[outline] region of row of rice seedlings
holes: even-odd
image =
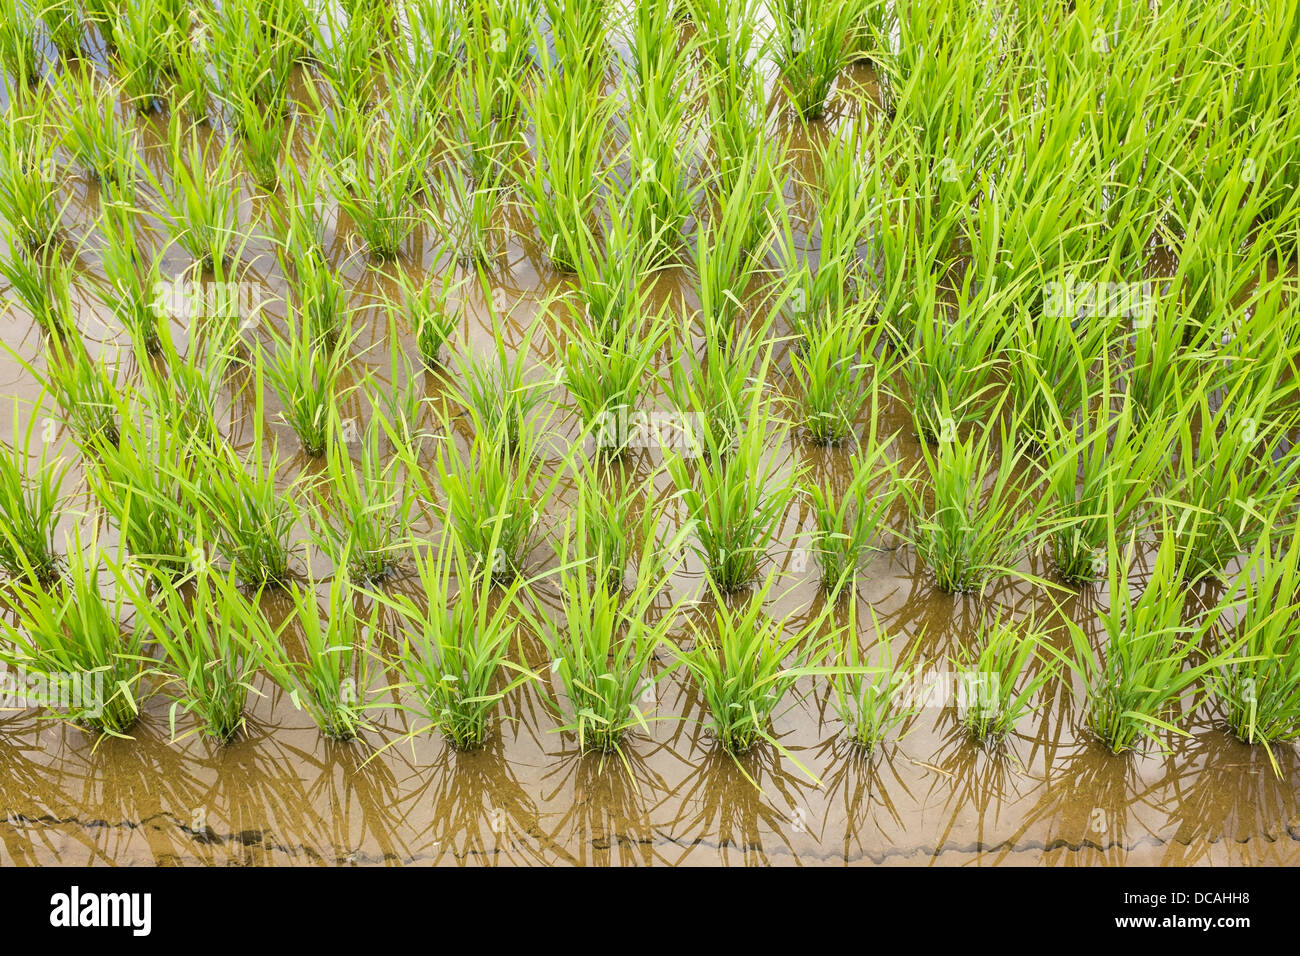
[[[47,585],[59,576],[60,558],[54,533],[63,514],[62,489],[72,462],[61,458],[51,460],[52,437],[43,423],[40,427],[40,449],[33,449],[33,442],[40,417],[34,409],[24,428],[20,424],[17,399],[14,401],[13,441],[0,446],[0,568],[14,577],[28,576],[38,584]]]
[[[125,737],[139,715],[146,661],[144,654],[145,631],[129,621],[123,591],[106,596],[100,550],[96,540],[83,543],[78,532],[68,542],[64,571],[56,581],[44,581],[24,576],[11,583],[7,596],[14,618],[0,618],[0,661],[43,679],[47,706],[60,715],[105,735]]]

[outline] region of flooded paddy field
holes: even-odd
[[[1293,865],[1300,857],[1300,620],[1295,287],[1300,139],[1294,19],[1281,10],[1207,15],[1191,4],[891,3],[423,1],[398,5],[260,0],[198,5],[53,5],[74,21],[25,13],[0,30],[9,144],[2,149],[1,434],[0,865]]]

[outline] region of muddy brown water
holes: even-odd
[[[857,583],[861,647],[871,657],[887,639],[896,655],[917,644],[929,702],[875,753],[866,757],[847,744],[825,683],[803,682],[772,728],[786,755],[766,745],[736,762],[713,744],[701,699],[679,671],[657,684],[649,732],[629,736],[625,761],[581,754],[534,684],[511,695],[484,751],[460,754],[430,733],[403,739],[415,727],[399,709],[377,711],[372,729],[350,745],[328,741],[270,680],[261,679],[245,734],[226,745],[214,744],[182,717],[173,741],[165,696],[151,697],[131,740],[103,739],[31,711],[0,712],[0,864],[666,864],[895,865],[1294,864],[1300,861],[1299,760],[1294,747],[1277,747],[1278,777],[1263,752],[1231,738],[1207,704],[1187,721],[1188,735],[1135,755],[1113,756],[1089,739],[1076,683],[1050,683],[1039,708],[997,749],[973,745],[957,727],[950,660],[985,615],[998,608],[1041,620],[1058,648],[1067,645],[1060,614],[1092,623],[1108,599],[1103,587],[1053,601],[1042,587],[1016,578],[1000,579],[982,599],[939,593],[906,546],[878,554]],[[796,504],[783,521],[769,558],[779,573],[768,613],[802,622],[821,606],[815,567],[806,555],[813,516]],[[517,343],[546,292],[567,286],[529,245],[515,236],[493,287],[510,306],[508,336]],[[92,354],[121,360],[128,378],[137,375],[121,331],[78,283],[78,325]],[[345,222],[330,236],[332,257],[355,303],[370,302],[393,287],[352,250]],[[258,283],[272,302],[263,322],[283,324],[284,284],[265,236],[248,246],[242,280]],[[20,404],[0,403],[0,435],[30,414],[39,387],[13,356],[0,354],[0,388]],[[787,469],[801,464],[832,479],[845,478],[848,451],[810,447],[794,430],[772,449]],[[379,310],[362,309],[355,362],[371,366],[378,388],[389,386],[385,327]],[[484,352],[492,334],[488,310],[477,289],[462,297],[455,349]],[[98,198],[93,184],[70,172],[65,223],[73,237],[92,236]],[[289,456],[283,485],[309,467],[271,395],[264,412],[268,436]],[[22,358],[41,366],[41,335],[16,306],[4,321],[3,340]],[[880,425],[904,464],[920,460],[905,407],[889,402]],[[247,405],[232,388],[225,408],[227,435],[239,447],[251,441]],[[415,275],[434,266],[432,228],[418,235],[398,265]],[[824,142],[833,117],[796,141],[794,177],[815,178],[810,142]],[[74,463],[65,528],[95,520]],[[699,598],[703,568],[692,558],[673,579],[670,598]],[[162,155],[155,147],[164,118],[140,119],[148,162]],[[869,69],[853,69],[843,86],[871,99],[876,91]],[[694,303],[686,276],[662,277],[664,295]],[[624,466],[640,475],[652,474],[662,455],[641,450]],[[99,279],[91,240],[76,255],[87,283]],[[300,557],[300,571],[328,574],[329,561],[312,551]],[[164,275],[180,275],[189,263],[174,249],[163,262]],[[398,328],[401,347],[416,362],[412,329]],[[571,496],[565,491],[549,517],[560,521]],[[58,435],[60,451],[76,457],[68,436]],[[425,375],[428,397],[441,397],[436,381]],[[1050,570],[1027,561],[1022,570],[1050,576]],[[420,515],[417,532],[433,529],[431,515]],[[113,547],[115,530],[105,527],[100,543]],[[684,620],[672,639],[690,640]],[[245,198],[245,222],[259,205]],[[268,595],[267,614],[284,613]]]

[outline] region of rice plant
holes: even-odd
[[[572,528],[566,524],[561,546],[568,547],[572,532],[572,551],[586,555],[586,564],[599,572],[593,579],[595,586],[614,591],[622,589],[631,572],[646,574],[657,568],[662,569],[671,556],[679,551],[690,526],[681,528],[665,542],[658,538],[658,528],[672,499],[659,500],[655,488],[657,472],[639,480],[611,463],[599,459],[586,462],[575,471],[576,496],[572,511]]]
[[[95,447],[98,457],[88,470],[87,479],[93,494],[120,531],[124,543],[136,565],[149,569],[157,579],[164,580],[189,573],[196,562],[194,549],[206,516],[196,512],[186,491],[193,486],[196,459],[192,451],[192,439],[175,422],[150,420],[139,411],[122,416],[122,437],[115,447],[101,442]]]
[[[929,443],[934,443],[968,422],[987,420],[992,403],[994,358],[1001,350],[1000,341],[1005,334],[1003,321],[994,314],[980,312],[963,302],[955,320],[949,320],[942,308],[936,308],[933,300],[919,297],[910,349],[902,365],[902,378],[906,382],[918,433]]]
[[[576,270],[580,244],[592,227],[588,217],[602,186],[607,162],[605,151],[614,105],[610,98],[594,97],[579,77],[558,70],[543,57],[545,79],[535,93],[530,112],[534,133],[535,161],[519,184],[535,218],[540,245],[556,268],[567,273]]]
[[[760,6],[757,0],[684,0],[686,10],[699,35],[699,43],[708,71],[729,82],[745,78],[753,69],[755,52],[758,46],[758,25],[760,17]]]
[[[1171,530],[1192,579],[1221,574],[1232,557],[1251,551],[1263,530],[1295,496],[1290,484],[1300,465],[1300,458],[1279,456],[1296,421],[1296,411],[1278,400],[1292,387],[1279,385],[1283,361],[1279,354],[1264,367],[1236,373],[1219,395],[1212,396],[1210,383],[1194,386],[1177,399],[1180,412],[1168,493],[1158,500],[1177,517]]]
[[[1076,429],[1072,422],[1043,443],[1043,456],[1051,505],[1048,521],[1052,559],[1061,578],[1073,586],[1092,584],[1105,576],[1106,540],[1112,528],[1119,534],[1126,534],[1141,518],[1151,490],[1165,464],[1170,441],[1155,422],[1143,427],[1136,423],[1134,405],[1126,399],[1117,410],[1112,408],[1108,388],[1097,411],[1084,411]]]
[[[313,330],[326,348],[335,347],[349,325],[350,311],[342,281],[338,273],[323,257],[311,252],[303,252],[285,271],[288,277],[292,303],[303,326]]]
[[[161,28],[166,16],[163,3],[158,0],[140,0],[121,7],[111,25],[115,55],[121,72],[123,89],[129,100],[142,112],[148,112],[156,106],[163,95],[164,79],[168,66],[167,31]]]
[[[561,608],[557,617],[539,613],[530,616],[531,627],[539,634],[551,661],[551,681],[556,693],[548,701],[564,722],[559,729],[577,735],[582,752],[616,753],[631,774],[622,745],[627,733],[639,728],[647,732],[654,717],[642,703],[667,670],[651,671],[652,662],[675,621],[671,612],[648,620],[650,608],[666,585],[664,569],[640,565],[635,581],[628,590],[589,586],[592,577],[601,582],[612,574],[604,552],[588,552],[582,531],[569,524],[565,530],[560,551],[559,589]]]
[[[1041,697],[1046,686],[1057,677],[1058,660],[1039,651],[1045,644],[1032,619],[1024,623],[1004,620],[1000,610],[992,621],[984,621],[968,646],[964,646],[953,662],[958,669],[958,721],[972,739],[983,744],[995,744],[1011,732],[1021,719],[1041,705]]]
[[[1297,525],[1275,545],[1272,533],[1265,531],[1238,579],[1239,589],[1225,600],[1215,614],[1215,629],[1225,634],[1235,650],[1205,676],[1233,734],[1247,743],[1263,745],[1278,776],[1282,773],[1272,746],[1300,738],[1300,575],[1298,571]]]
[[[870,432],[863,450],[852,454],[849,460],[849,481],[841,493],[822,483],[806,482],[802,489],[809,499],[816,522],[811,550],[820,570],[820,586],[830,594],[837,595],[845,585],[851,582],[870,554],[880,549],[889,518],[911,477],[902,474],[899,462],[888,453],[894,435],[878,440],[876,433],[878,418],[872,414]]]
[[[530,325],[521,342],[512,349],[507,344],[497,316],[493,311],[493,352],[485,358],[471,354],[455,358],[457,379],[450,384],[450,393],[470,414],[476,429],[498,437],[507,453],[516,448],[523,439],[523,435],[546,400],[551,381],[535,374],[544,370],[538,363],[529,361],[532,339],[538,328],[537,324]]]
[[[76,0],[43,0],[38,12],[55,47],[64,58],[72,58],[78,56],[84,51],[86,23]]]
[[[917,689],[914,685],[919,640],[913,641],[904,655],[896,656],[892,648],[891,638],[881,627],[874,608],[870,609],[879,650],[876,664],[868,664],[859,645],[860,638],[856,627],[857,611],[854,602],[850,607],[849,626],[844,629],[842,641],[831,663],[835,670],[830,679],[833,690],[832,702],[850,741],[859,749],[870,755],[897,728],[903,725],[919,712]]]
[[[124,571],[117,572],[117,585],[129,596],[137,611],[137,623],[148,641],[161,651],[161,658],[146,671],[173,700],[169,710],[169,731],[175,741],[201,731],[219,742],[226,742],[243,730],[247,722],[247,701],[250,693],[259,693],[252,684],[270,646],[281,638],[258,607],[259,593],[248,598],[239,588],[233,573],[222,573],[201,562],[192,570],[190,586],[183,590],[181,581],[153,579],[150,591]],[[178,718],[182,715],[191,715],[199,726],[178,736]]]
[[[691,147],[698,136],[699,119],[691,115],[684,88],[694,43],[666,43],[661,39],[674,31],[672,4],[664,0],[636,4],[630,23],[631,63],[626,69],[624,82],[636,107],[628,112],[627,181],[622,184],[629,234],[649,252],[653,262],[669,262],[680,258],[684,238],[702,183],[691,164]]]
[[[281,121],[286,108],[282,105],[268,105],[255,100],[250,90],[242,88],[226,94],[227,106],[234,112],[243,155],[244,167],[254,184],[263,191],[272,192],[280,182],[280,166],[285,144],[285,132]],[[292,139],[292,128],[288,136]]]
[[[19,89],[36,86],[40,81],[40,60],[37,49],[38,44],[36,19],[26,5],[18,0],[1,0],[0,5],[0,65],[17,83]]]
[[[328,203],[324,201],[323,184],[325,173],[320,164],[319,151],[313,149],[302,163],[289,163],[284,170],[282,202],[273,206],[271,212],[272,224],[284,260],[294,269],[308,257],[322,263],[325,259],[330,225],[327,218]]]
[[[877,324],[870,332],[853,316],[842,316],[840,322],[813,336],[804,349],[795,349],[790,354],[791,379],[797,393],[796,401],[809,439],[816,444],[836,445],[848,438],[869,401],[879,376],[873,354],[884,327]]]
[[[47,136],[50,122],[45,100],[38,100],[35,106],[24,107],[12,102],[8,105],[0,138],[0,216],[6,224],[11,243],[31,251],[38,251],[54,243],[61,227],[61,215],[69,200],[59,201],[60,185],[51,142]]]
[[[228,142],[218,150],[201,143],[197,127],[185,128],[178,114],[174,114],[169,127],[168,139],[172,188],[167,190],[155,180],[154,185],[162,197],[174,241],[185,250],[202,270],[223,269],[234,260],[242,249],[239,227],[239,194],[236,184],[235,154]]]
[[[1016,573],[1016,564],[1035,535],[1043,503],[1034,493],[1042,475],[1022,478],[1008,433],[1003,427],[998,450],[993,449],[993,430],[974,432],[964,440],[942,441],[936,451],[922,444],[926,481],[904,491],[910,515],[910,527],[905,533],[921,561],[934,575],[937,588],[948,593],[981,593],[995,576]]]
[[[555,467],[548,477],[543,470],[545,461],[536,429],[524,430],[513,445],[507,444],[501,425],[494,431],[477,427],[465,451],[453,450],[454,439],[447,437],[438,446],[434,468],[445,499],[447,522],[456,530],[457,540],[477,562],[487,568],[493,580],[509,582],[518,578],[526,568],[528,557],[542,537],[541,521],[546,508],[555,495],[573,449]],[[449,423],[444,422],[444,435],[451,432]]]
[[[145,674],[144,633],[137,623],[132,623],[122,593],[105,594],[102,554],[96,540],[83,543],[78,532],[68,542],[65,573],[54,583],[23,578],[12,583],[7,599],[13,609],[13,618],[0,618],[0,661],[26,673],[29,688],[36,677],[43,692],[41,704],[59,715],[108,736],[124,737],[137,720],[146,691],[142,683]]]
[[[756,398],[740,433],[735,451],[725,456],[716,455],[690,460],[675,452],[666,456],[665,464],[675,483],[689,519],[694,522],[693,549],[704,563],[711,583],[719,592],[728,593],[743,589],[758,579],[761,565],[793,497],[802,470],[797,466],[786,469],[774,459],[767,447],[771,417],[768,403]]]
[[[685,353],[671,367],[673,397],[683,421],[692,423],[692,443],[705,453],[725,456],[735,449],[745,422],[745,413],[762,395],[773,352],[763,330],[752,333],[739,333],[730,339],[720,331],[706,326],[703,351],[698,353],[686,342]]]
[[[260,395],[254,421],[254,438],[246,452],[240,453],[227,443],[199,446],[193,500],[205,503],[212,522],[209,530],[214,551],[223,558],[243,585],[259,588],[284,584],[291,574],[293,559],[299,548],[294,535],[300,509],[294,497],[278,486],[282,467],[278,446],[272,444],[268,452],[263,442]]]
[[[58,89],[59,114],[58,121],[62,142],[76,161],[90,173],[107,193],[122,199],[126,199],[135,176],[138,142],[134,132],[119,114],[117,107],[118,89],[116,85],[101,85],[92,71],[64,73]]]
[[[371,683],[375,656],[372,644],[380,605],[375,601],[367,618],[356,609],[358,594],[345,573],[337,573],[330,582],[323,615],[313,582],[289,588],[292,605],[289,628],[301,635],[305,660],[298,660],[290,655],[283,641],[268,642],[263,666],[279,686],[287,692],[295,708],[306,712],[325,736],[342,742],[356,738],[367,726],[365,712],[370,705]]]
[[[401,557],[406,553],[415,503],[414,489],[399,457],[384,458],[381,428],[374,421],[359,431],[360,455],[359,470],[353,463],[347,440],[347,432],[335,413],[327,437],[320,495],[321,526],[317,535],[318,545],[356,580],[371,582],[383,579],[398,568]]]
[[[38,455],[32,445],[34,436],[38,433],[39,405],[34,406],[24,428],[19,417],[18,401],[14,400],[13,441],[0,447],[0,567],[13,577],[28,576],[38,585],[47,585],[59,576],[60,557],[54,534],[62,516],[61,491],[71,463],[62,459],[51,459],[51,437],[43,424],[40,429],[41,445]]]
[[[451,293],[456,284],[454,271],[449,267],[440,280],[429,276],[418,283],[402,270],[398,270],[395,275],[400,298],[386,301],[391,315],[400,311],[415,334],[417,349],[426,367],[434,368],[439,366],[457,324],[457,314],[450,302]]]
[[[417,225],[419,215],[413,201],[422,176],[423,161],[429,144],[425,142],[408,143],[396,136],[392,143],[365,151],[359,158],[347,157],[340,165],[326,167],[333,196],[372,258],[381,261],[393,260],[397,256]]]
[[[51,339],[46,346],[46,371],[37,377],[56,400],[62,419],[86,454],[93,456],[102,448],[116,448],[120,441],[119,410],[122,404],[122,392],[118,364],[90,358],[80,342]]]
[[[816,119],[822,115],[832,87],[841,69],[849,62],[851,55],[850,41],[866,7],[864,0],[835,0],[817,5],[808,0],[781,0],[775,8],[775,55],[786,91],[799,114],[805,119]]]
[[[0,259],[0,275],[8,281],[13,299],[27,309],[36,325],[53,340],[62,338],[75,328],[72,298],[73,275],[71,266],[63,260],[57,248],[48,246],[36,251],[26,251],[16,247],[11,237],[9,242],[10,254]]]
[[[792,626],[787,619],[771,619],[764,609],[764,600],[771,588],[771,579],[735,609],[719,594],[711,621],[693,625],[694,647],[689,651],[670,644],[678,661],[702,695],[710,717],[710,729],[717,744],[733,757],[745,754],[764,741],[800,767],[814,782],[819,782],[773,735],[772,720],[779,707],[788,700],[800,678],[830,673],[827,667],[816,662],[824,660],[827,646],[841,643],[843,635],[827,625],[827,609],[800,628]]]
[[[607,318],[591,325],[581,324],[570,332],[562,348],[557,344],[557,350],[563,355],[564,382],[578,407],[584,426],[594,434],[596,448],[603,453],[615,456],[624,453],[632,436],[628,423],[635,419],[642,396],[643,384],[668,335],[669,327],[663,311],[656,316],[647,316],[641,321],[623,321],[613,328],[608,327],[615,321]]]
[[[447,532],[436,547],[417,549],[410,559],[424,599],[418,602],[405,594],[379,595],[379,600],[396,613],[399,648],[395,662],[410,703],[403,706],[426,723],[412,731],[437,730],[456,750],[469,751],[482,747],[496,718],[495,714],[505,697],[535,676],[512,658],[511,641],[518,629],[513,612],[524,578],[515,579],[502,590],[494,590],[491,568],[480,561],[475,550],[465,546],[455,532]],[[489,539],[488,552],[496,548],[495,539]]]
[[[1231,647],[1220,649],[1220,655],[1198,655],[1199,635],[1205,627],[1184,624],[1185,568],[1179,564],[1170,538],[1161,543],[1144,590],[1137,596],[1128,577],[1135,552],[1135,536],[1131,535],[1124,551],[1120,551],[1113,534],[1108,542],[1107,578],[1111,604],[1099,617],[1105,638],[1104,649],[1096,647],[1084,627],[1067,617],[1072,653],[1071,667],[1082,679],[1086,687],[1087,719],[1091,732],[1116,755],[1136,748],[1144,737],[1160,743],[1163,733],[1188,735],[1177,723],[1191,712],[1205,693],[1203,681],[1218,666],[1219,656],[1232,651]]]
[[[159,308],[159,291],[166,287],[162,278],[162,257],[142,248],[135,210],[114,204],[106,207],[99,221],[104,243],[99,257],[107,284],[97,290],[98,297],[126,329],[132,341],[141,343],[148,354],[158,354],[162,348],[159,325],[165,318],[165,310]]]
[[[196,332],[182,350],[177,344],[173,325],[169,322],[157,323],[159,362],[140,363],[144,388],[138,394],[143,404],[156,420],[182,432],[193,442],[213,446],[221,441],[219,414],[223,391],[236,364],[236,327],[227,317],[224,322]],[[214,303],[215,308],[228,309],[233,303]]]
[[[299,438],[304,452],[313,458],[322,455],[326,450],[331,422],[341,397],[340,383],[348,363],[350,345],[357,335],[357,331],[339,339],[331,346],[325,344],[317,330],[304,323],[291,325],[285,334],[276,333],[272,348],[259,350],[256,361],[259,371],[281,403],[281,416]]]

